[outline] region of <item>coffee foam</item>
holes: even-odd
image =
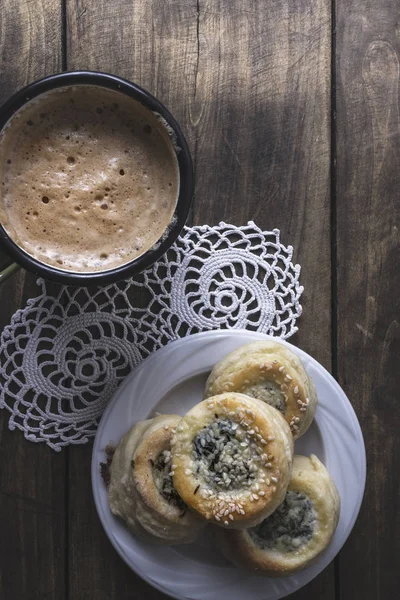
[[[10,237],[28,253],[42,262],[66,271],[89,272],[109,270],[133,260],[155,245],[165,232],[173,217],[179,191],[179,173],[176,155],[169,132],[158,117],[139,103],[121,93],[94,86],[61,87],[29,102],[13,116],[0,134],[0,173],[2,181],[0,220]]]

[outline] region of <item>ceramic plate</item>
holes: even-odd
[[[94,444],[92,462],[92,483],[95,502],[100,519],[108,537],[119,554],[134,571],[154,587],[178,599],[205,600],[220,600],[222,594],[232,600],[277,600],[295,591],[309,582],[329,564],[346,541],[358,514],[364,490],[366,471],[365,450],[361,430],[352,406],[339,385],[319,363],[304,352],[286,342],[282,342],[299,355],[316,385],[319,401],[314,422],[308,431],[295,445],[295,453],[308,455],[314,452],[326,466],[337,486],[341,499],[341,512],[338,526],[330,546],[317,562],[305,570],[288,578],[272,579],[258,576],[232,567],[213,545],[207,531],[194,544],[169,547],[154,546],[136,539],[109,510],[106,490],[100,474],[99,463],[105,460],[105,446],[110,443],[116,443],[136,421],[153,416],[155,412],[184,414],[195,404],[202,400],[206,379],[214,364],[243,344],[257,340],[274,339],[262,334],[236,330],[208,332],[189,336],[171,343],[144,360],[121,385],[106,410],[100,423]]]

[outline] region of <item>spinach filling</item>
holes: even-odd
[[[311,541],[315,527],[315,514],[312,503],[304,493],[295,491],[288,491],[284,500],[274,513],[257,526],[249,529],[249,534],[257,545],[262,548],[275,549],[286,552],[292,552]]]

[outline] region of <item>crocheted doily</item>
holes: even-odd
[[[221,328],[244,328],[286,338],[297,332],[296,319],[302,314],[299,299],[303,290],[299,282],[300,266],[292,264],[293,247],[281,245],[279,230],[263,231],[250,221],[247,226],[237,227],[222,223],[215,227],[203,226],[185,228],[180,238],[160,261],[137,277],[90,291],[83,288],[59,286],[57,295],[49,295],[44,280],[38,280],[41,290],[40,295],[28,301],[26,307],[16,312],[1,336],[0,361],[0,407],[10,411],[9,429],[21,429],[28,440],[47,443],[53,449],[60,450],[62,446],[85,443],[94,435],[103,410],[122,379],[147,355],[176,338],[205,330]]]

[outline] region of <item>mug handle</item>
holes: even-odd
[[[21,268],[19,264],[15,263],[11,263],[11,264],[7,266],[0,271],[0,285],[4,282]]]

